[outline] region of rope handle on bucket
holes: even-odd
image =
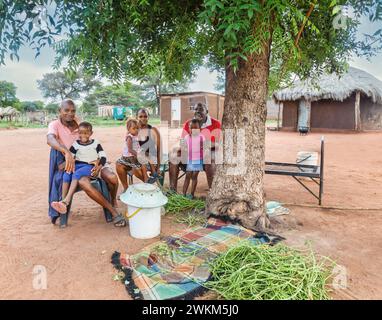
[[[129,216],[128,213],[127,209],[125,215],[127,219],[130,219],[135,216],[138,212],[142,210],[142,208],[138,208],[136,211]]]

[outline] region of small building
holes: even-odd
[[[133,113],[134,107],[132,106],[124,107],[126,106],[112,105],[102,105],[98,106],[98,116],[105,118],[111,118],[115,120],[122,120],[133,115]]]
[[[112,118],[113,116],[113,110],[114,106],[112,105],[101,105],[99,106],[98,107],[98,116],[106,118]]]
[[[304,81],[297,81],[290,87],[274,92],[272,96],[276,103],[278,103],[282,117],[282,130],[296,131],[301,127],[306,127],[317,131],[322,130],[326,131],[337,130],[382,130],[382,82],[370,74],[362,70],[352,67],[344,74],[340,76],[333,74],[324,74],[316,80],[309,79]]]
[[[172,127],[180,127],[184,122],[193,117],[194,111],[194,107],[199,103],[203,103],[207,105],[210,116],[221,121],[222,119],[224,107],[224,96],[219,94],[207,92],[183,92],[185,93],[163,94],[160,97],[160,116],[161,122],[167,122]]]

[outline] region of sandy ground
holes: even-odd
[[[49,147],[45,144],[45,129],[0,130],[0,168],[0,299],[130,299],[122,284],[111,280],[115,272],[110,262],[110,256],[116,250],[134,253],[155,240],[137,240],[130,237],[127,228],[119,229],[105,223],[101,208],[81,193],[75,195],[69,227],[63,231],[51,224],[47,214],[48,163]],[[376,210],[330,210],[293,206],[289,206],[291,213],[286,220],[292,227],[281,232],[289,244],[300,246],[309,240],[317,253],[330,256],[346,269],[347,288],[335,291],[332,297],[340,299],[382,299],[382,293],[382,236],[382,133],[363,133],[359,134],[326,134],[325,194],[324,205],[354,208],[372,208]],[[266,145],[266,158],[270,161],[295,161],[297,152],[302,150],[319,151],[320,134],[312,134],[302,137],[295,133],[267,132]],[[290,177],[283,177],[266,175],[265,187],[268,200],[275,200],[286,203],[316,204],[315,199]],[[110,158],[115,160],[120,154],[124,128],[96,128],[96,135],[102,142]],[[45,268],[47,276],[47,289],[34,290],[37,279],[33,272],[37,272]],[[162,226],[162,236],[168,235],[182,227],[165,217]],[[205,193],[207,183],[202,173],[199,188],[200,194]]]

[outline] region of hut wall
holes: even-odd
[[[194,112],[192,108],[191,108],[193,104],[190,104],[190,96],[184,96],[186,97],[181,97],[181,122],[180,126],[182,126],[187,120],[192,118],[194,114]],[[204,101],[204,97],[200,97],[199,99],[194,99],[193,102],[195,101],[199,102],[198,100]]]
[[[327,129],[354,130],[355,124],[355,95],[353,95],[342,102],[341,101],[325,100],[321,100],[312,102],[311,107],[311,129]]]
[[[267,120],[276,120],[278,119],[279,105],[280,104],[276,103],[271,99],[270,99],[266,101],[267,111]]]
[[[380,104],[373,103],[373,102],[370,98],[361,95],[360,109],[361,113],[361,129],[364,130],[381,130],[382,128],[382,105]]]
[[[205,94],[186,95],[172,96],[162,96],[160,101],[161,105],[160,118],[162,122],[167,121],[171,127],[178,127],[182,126],[184,122],[192,118],[194,113],[193,109],[191,107],[195,106],[199,102],[207,104],[209,109],[209,113],[212,117],[221,121],[222,119],[224,107],[224,98],[219,95],[211,94]],[[172,121],[171,116],[171,98],[177,98],[181,99],[181,121]]]
[[[298,101],[285,101],[283,102],[282,123],[282,129],[285,130],[291,130],[295,131],[297,129],[298,113]]]
[[[171,120],[171,97],[162,97],[160,101],[160,116],[161,122],[167,122],[170,126]]]
[[[208,96],[207,97],[208,111],[210,116],[216,119],[220,118],[219,117],[219,96],[214,96],[210,95]]]

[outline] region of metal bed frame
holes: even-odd
[[[269,162],[265,162],[265,174],[282,175],[287,176],[291,176],[302,186],[311,194],[318,200],[319,205],[323,204],[322,203],[323,190],[324,163],[324,137],[321,138],[320,162],[318,166],[312,165],[304,165],[296,163]],[[319,189],[318,194],[306,185],[303,180],[299,179],[299,177],[305,177],[309,178],[317,184]]]

